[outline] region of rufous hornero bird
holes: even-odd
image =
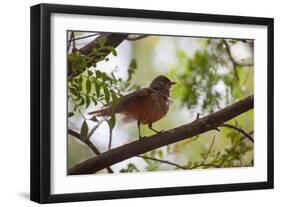
[[[140,89],[136,91],[123,96],[112,102],[106,105],[102,108],[98,110],[88,113],[89,115],[98,116],[110,116],[114,114],[124,114],[124,122],[132,121],[136,120],[138,128],[139,135],[139,139],[143,138],[142,137],[140,131],[140,124],[148,124],[149,129],[153,130],[154,132],[159,133],[160,131],[155,130],[152,126],[153,123],[159,120],[167,114],[171,102],[170,99],[170,92],[171,86],[175,84],[175,82],[171,81],[166,77],[162,75],[159,75],[152,81],[149,87]]]

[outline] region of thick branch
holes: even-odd
[[[79,52],[84,55],[87,55],[92,52],[93,48],[99,47],[98,46],[98,41],[102,38],[106,37],[106,45],[111,46],[115,48],[120,44],[127,38],[128,34],[110,33],[104,33],[89,43],[87,44],[83,47],[79,49]],[[107,50],[102,52],[108,52],[107,56],[111,51],[112,50],[110,50]]]
[[[164,146],[186,139],[190,138],[205,132],[215,129],[224,123],[245,112],[253,108],[254,102],[254,96],[252,95],[219,111],[202,118],[197,119],[191,123],[148,137],[141,140],[135,141],[125,145],[115,148],[103,153],[98,156],[88,159],[79,163],[73,167],[68,170],[69,175],[85,174],[89,174],[94,173],[107,167],[125,160],[130,158],[144,153],[158,148]]]

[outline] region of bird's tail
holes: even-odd
[[[112,113],[111,107],[107,107],[105,108],[104,108],[94,111],[88,113],[89,115],[100,116],[110,116]]]

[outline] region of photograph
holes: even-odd
[[[67,93],[65,97],[67,102],[67,133],[64,141],[67,146],[67,164],[66,175],[70,176],[75,175],[92,174],[97,177],[101,174],[138,173],[152,173],[190,170],[210,171],[214,169],[237,168],[250,168],[255,166],[254,154],[255,150],[254,139],[254,109],[253,105],[255,68],[254,63],[254,39],[242,39],[227,37],[208,37],[184,36],[161,34],[145,34],[68,30],[65,35],[67,60]]]
[[[75,5],[39,4],[31,7],[31,123],[30,184],[31,200],[42,203],[99,200],[223,192],[268,189],[274,188],[274,108],[273,104],[274,90],[274,49],[274,18],[220,14],[196,13]]]

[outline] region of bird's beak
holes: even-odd
[[[170,85],[172,85],[176,84],[176,82],[171,81]]]

